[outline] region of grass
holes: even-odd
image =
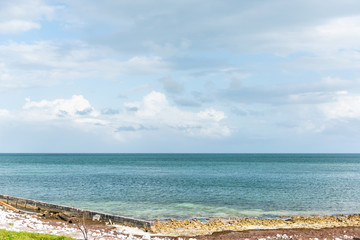
[[[76,240],[73,238],[62,236],[58,236],[46,234],[31,233],[23,232],[17,232],[4,230],[0,229],[0,239],[3,240]]]

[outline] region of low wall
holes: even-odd
[[[38,201],[5,195],[0,194],[0,201],[6,202],[8,204],[20,209],[24,209],[33,211],[37,212],[46,211],[58,213],[63,213],[70,216],[80,217],[84,217],[88,219],[92,219],[96,218],[100,221],[118,223],[129,226],[137,227],[149,231],[153,225],[153,222],[131,218],[115,215],[108,214],[94,211],[86,210],[65,206],[54,204]]]

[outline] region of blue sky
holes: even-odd
[[[94,1],[76,0],[50,1],[0,0],[0,152],[359,152],[360,124],[360,1],[272,0],[224,1],[114,0]]]

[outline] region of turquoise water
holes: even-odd
[[[360,154],[0,154],[0,193],[77,207],[144,219],[228,217],[272,217],[286,215],[303,214],[307,215],[322,214],[360,213]]]

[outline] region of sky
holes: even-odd
[[[183,0],[179,1],[171,0],[31,0],[0,1],[0,152],[93,153],[260,153],[359,153],[360,141],[360,2],[356,0],[241,0]]]

